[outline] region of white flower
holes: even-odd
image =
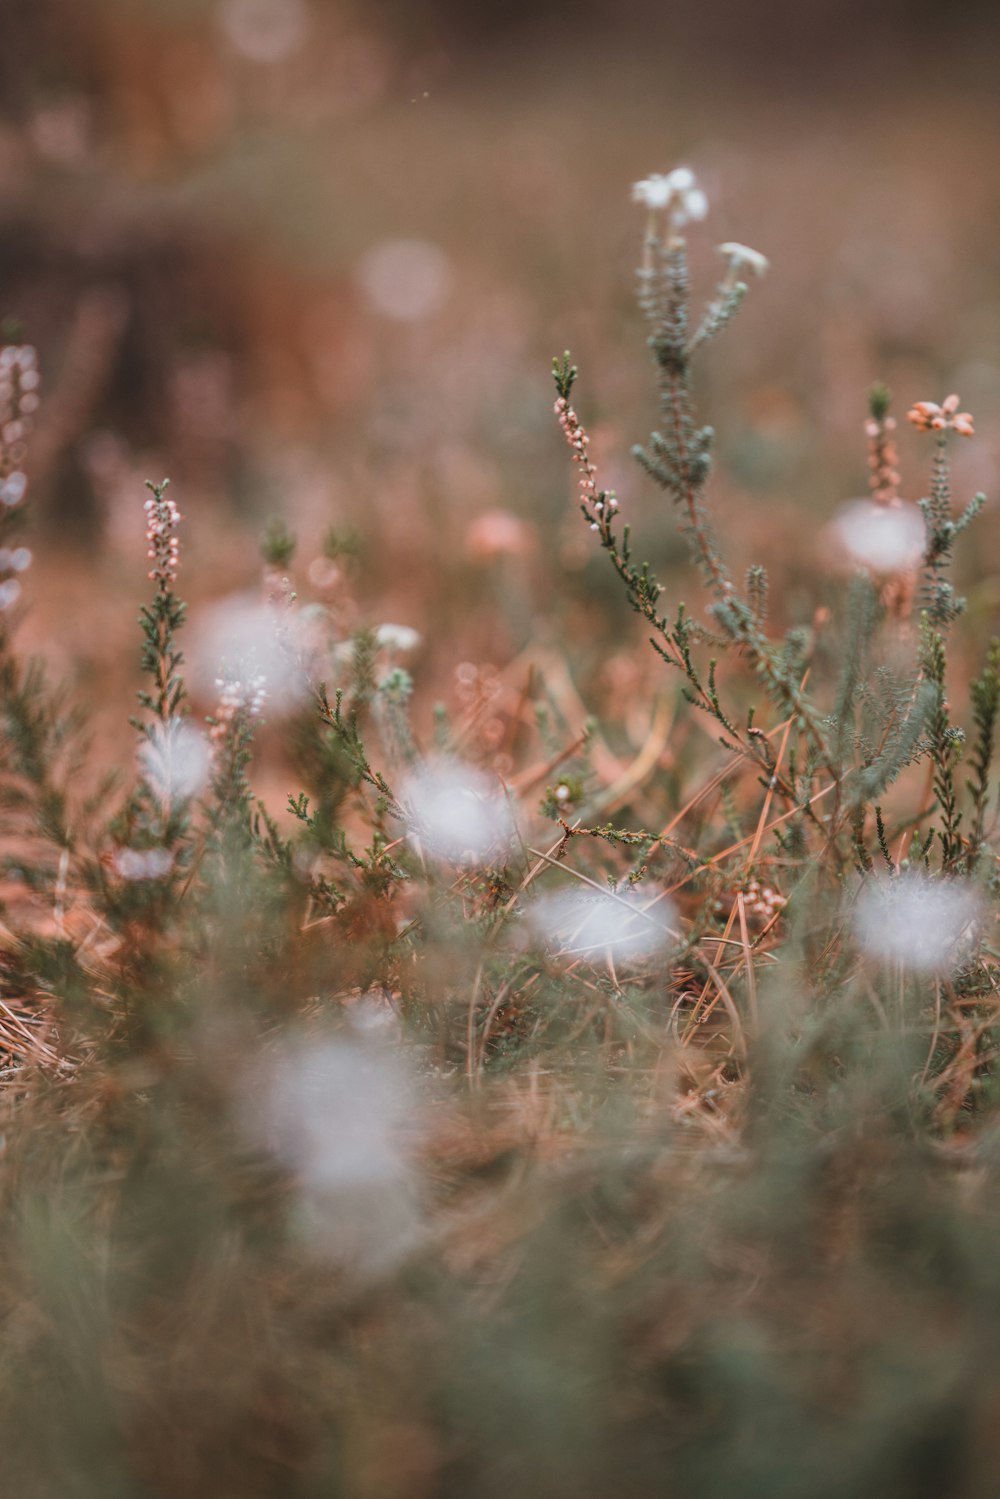
[[[694,173],[688,167],[680,167],[667,174],[655,174],[634,184],[632,191],[633,201],[640,202],[652,210],[669,209],[672,224],[678,228],[690,221],[701,221],[706,217],[708,210],[708,201],[704,192],[697,185]]]
[[[261,602],[255,594],[231,595],[212,604],[193,618],[189,654],[198,689],[208,697],[218,685],[220,675],[226,683],[253,684],[253,690],[265,689],[270,708],[276,713],[292,712],[309,694],[307,635],[302,611]]]
[[[652,210],[666,208],[674,197],[674,189],[669,175],[655,174],[634,184],[632,190],[633,201],[642,203]]]
[[[618,962],[631,962],[651,955],[671,942],[675,920],[674,907],[662,899],[652,904],[650,895],[630,887],[617,892],[590,888],[558,891],[541,897],[529,908],[528,919],[537,936],[568,958],[584,957],[600,963],[609,957]]]
[[[917,872],[905,872],[888,883],[867,882],[854,909],[854,928],[861,947],[873,958],[915,970],[945,972],[954,970],[973,941],[981,903],[974,887],[959,880],[934,880]]]
[[[844,506],[832,522],[830,530],[835,540],[854,563],[881,575],[892,575],[907,571],[919,563],[926,544],[926,529],[922,513],[910,503],[880,505],[871,500],[859,499]]]
[[[358,264],[357,273],[361,285],[370,302],[381,315],[401,322],[415,322],[432,315],[446,303],[453,281],[452,265],[446,253],[435,243],[417,239],[379,241],[365,253]]]
[[[420,645],[422,637],[416,629],[403,625],[388,623],[379,626],[376,632],[376,639],[379,646],[400,653],[412,651]]]
[[[726,242],[718,246],[718,252],[728,259],[730,272],[736,277],[744,269],[751,270],[758,276],[763,276],[769,268],[769,260],[761,253],[738,242]]]
[[[419,1184],[408,1146],[419,1102],[409,1073],[392,1053],[356,1037],[290,1044],[271,1057],[238,1101],[244,1130],[296,1174],[299,1203],[299,1228],[317,1252],[364,1281],[391,1270],[420,1238]]]
[[[187,800],[199,793],[207,783],[211,761],[211,749],[205,736],[194,726],[177,717],[166,722],[156,724],[141,745],[138,755],[142,772],[148,784],[162,802],[169,803],[175,800]]]
[[[169,850],[162,848],[154,848],[147,850],[139,850],[123,847],[116,850],[112,857],[116,872],[124,879],[134,881],[151,880],[161,878],[169,872],[173,864],[173,855]]]
[[[510,843],[513,833],[513,823],[509,806],[496,778],[446,757],[427,762],[408,777],[402,789],[402,803],[410,825],[410,838],[436,859],[459,864],[484,863],[501,856]]]

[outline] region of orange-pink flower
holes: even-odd
[[[958,394],[950,394],[941,405],[927,401],[917,401],[907,414],[908,419],[921,431],[940,431],[951,430],[963,436],[974,436],[973,417],[969,412],[958,412],[959,400]]]

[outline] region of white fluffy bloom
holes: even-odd
[[[308,697],[309,685],[305,662],[308,640],[303,617],[298,609],[265,603],[253,594],[230,596],[208,607],[192,621],[190,654],[199,688],[205,696],[213,696],[220,676],[227,682],[252,683],[265,692],[270,711],[288,712]]]
[[[632,200],[643,204],[652,210],[669,209],[672,223],[676,227],[681,227],[690,221],[701,221],[706,217],[708,210],[708,200],[702,189],[698,186],[693,172],[688,167],[678,167],[668,174],[654,174],[634,184],[632,191]]]
[[[916,506],[908,503],[886,506],[864,498],[851,502],[842,508],[831,524],[832,535],[852,562],[877,574],[890,575],[907,571],[920,563],[926,544],[926,529],[922,514]]]
[[[112,856],[114,867],[119,876],[130,881],[141,881],[161,878],[169,872],[173,865],[173,854],[165,848],[154,848],[146,850],[139,850],[123,847],[116,850]]]
[[[536,900],[529,909],[528,919],[537,936],[550,947],[558,950],[566,957],[584,957],[599,962],[610,956],[615,962],[629,962],[647,957],[669,945],[674,939],[676,916],[673,906],[664,899],[652,904],[650,894],[630,887],[616,893],[587,887],[565,890],[545,895]]]
[[[762,253],[738,242],[725,242],[717,247],[719,253],[728,260],[730,273],[738,277],[743,270],[751,270],[760,278],[766,273],[769,267],[769,261]]]
[[[667,208],[673,197],[674,191],[669,174],[654,174],[634,184],[632,190],[633,201],[641,203],[653,210]]]
[[[513,822],[509,805],[496,778],[448,757],[428,761],[405,780],[401,793],[403,807],[410,825],[410,836],[422,849],[441,860],[461,864],[485,863],[502,855],[510,843],[513,833]]]
[[[305,41],[308,28],[309,12],[303,0],[222,0],[218,10],[218,20],[224,35],[233,49],[257,64],[277,63],[294,53]]]
[[[206,736],[186,721],[175,718],[165,724],[157,723],[140,746],[138,756],[144,779],[162,802],[186,800],[198,794],[207,783],[211,761],[211,750]]]
[[[303,1230],[316,1249],[343,1267],[365,1277],[389,1269],[414,1242],[420,1227],[413,1169],[405,1147],[405,1134],[411,1129],[417,1102],[409,1075],[398,1061],[372,1044],[354,1038],[297,1045],[268,1060],[266,1070],[243,1102],[246,1129],[296,1174],[299,1187]]]
[[[932,879],[924,874],[907,872],[886,883],[866,882],[854,910],[854,927],[860,945],[869,956],[886,963],[896,963],[913,970],[946,972],[955,968],[974,941],[981,903],[976,888],[959,880]]]
[[[424,240],[406,239],[379,242],[364,254],[358,266],[359,283],[378,313],[398,321],[411,322],[430,316],[443,305],[451,288],[452,272],[448,257],[439,246]]]
[[[379,625],[376,631],[376,639],[379,646],[389,650],[401,653],[412,651],[420,645],[422,637],[419,632],[411,627],[389,623]]]

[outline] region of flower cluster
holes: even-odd
[[[898,487],[900,480],[898,469],[898,452],[893,434],[896,428],[895,418],[886,416],[882,418],[871,417],[865,424],[865,431],[869,441],[868,463],[870,471],[869,483],[873,499],[877,503],[884,506],[890,506],[898,503]]]
[[[27,479],[23,468],[28,438],[39,399],[37,392],[39,381],[36,351],[28,345],[9,345],[0,349],[0,506],[0,539],[6,541],[16,524],[10,513],[23,501],[27,488]],[[25,571],[32,561],[32,555],[28,547],[1,545],[0,550],[0,574],[8,575]],[[21,585],[16,577],[6,575],[0,585],[0,611],[8,609],[20,597]]]
[[[784,909],[788,901],[770,885],[762,885],[756,877],[752,877],[742,891],[747,915],[768,926]],[[724,900],[715,900],[713,909],[720,914],[725,910]]]
[[[573,456],[573,460],[581,466],[582,476],[579,481],[582,503],[592,505],[599,516],[616,511],[619,505],[614,493],[601,491],[598,487],[596,470],[589,457],[588,449],[590,440],[575,411],[565,397],[560,396],[555,403],[554,409]],[[592,529],[598,529],[598,520],[591,520]]]
[[[0,500],[6,506],[12,508],[20,503],[26,493],[27,481],[22,468],[26,452],[27,440],[39,402],[38,391],[39,379],[36,351],[30,345],[9,345],[0,349]]]
[[[678,167],[668,174],[655,174],[634,184],[632,192],[633,201],[643,204],[653,212],[660,210],[668,210],[672,227],[678,229],[683,227],[690,221],[703,221],[708,213],[708,200],[703,190],[698,186],[693,172],[688,167]]]
[[[227,739],[237,717],[257,718],[261,715],[266,698],[266,678],[258,675],[244,681],[234,678],[220,677],[215,681],[220,693],[218,704],[211,721],[210,738],[217,744]]]
[[[144,506],[147,518],[146,537],[148,545],[147,557],[154,563],[147,576],[163,589],[169,589],[176,580],[179,560],[179,541],[175,532],[182,517],[174,501],[166,497],[164,485],[152,488],[151,497],[145,501]]]
[[[908,420],[921,431],[953,431],[963,436],[974,436],[973,416],[967,412],[959,412],[959,396],[951,393],[941,405],[928,401],[917,401],[907,413]]]

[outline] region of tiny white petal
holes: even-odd
[[[718,246],[718,252],[729,260],[732,270],[736,272],[743,268],[751,269],[759,276],[763,276],[769,268],[769,262],[766,256],[750,247],[738,242],[726,242]]]

